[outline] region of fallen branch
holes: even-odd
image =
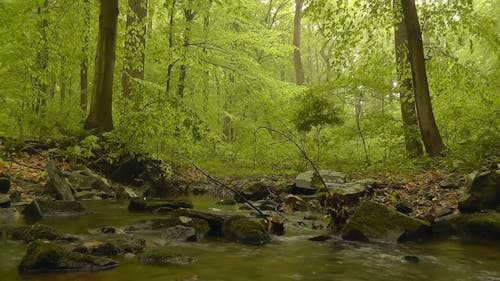
[[[328,189],[325,181],[321,175],[320,176],[319,170],[315,164],[312,160],[308,155],[304,147],[299,145],[293,138],[286,134],[280,131],[270,127],[266,126],[262,126],[257,128],[254,132],[254,139],[255,143],[254,146],[256,147],[257,132],[263,129],[276,133],[283,137],[288,141],[292,143],[301,153],[306,160],[310,165],[314,171],[315,173],[320,179],[325,190],[330,198],[332,195]],[[256,158],[256,154],[254,150],[254,165],[255,167]]]
[[[222,187],[232,192],[237,196],[239,197],[247,204],[253,209],[265,220],[268,225],[271,223],[265,214],[255,206],[248,200],[238,191],[231,187],[223,183],[219,180],[210,175],[194,163],[194,162],[190,161],[193,166],[197,170],[202,174],[208,178],[208,179]]]

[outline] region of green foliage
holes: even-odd
[[[339,109],[324,91],[325,90],[320,88],[316,89],[312,88],[307,90],[300,99],[300,107],[296,112],[293,121],[298,131],[310,132],[313,127],[322,127],[328,125],[339,125],[343,123],[343,121],[340,116]]]

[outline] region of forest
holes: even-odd
[[[0,275],[2,280],[367,280],[500,280],[500,4],[495,0],[53,0],[0,0],[0,103]]]

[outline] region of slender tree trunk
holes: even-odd
[[[176,0],[170,0],[172,1],[171,6],[169,13],[169,30],[168,41],[169,47],[168,45],[169,50],[168,59],[172,60],[172,51],[174,43],[173,33],[175,10]],[[166,91],[167,95],[170,94],[171,83],[173,66],[174,66],[174,61],[171,61],[168,65],[167,68],[167,76]]]
[[[295,47],[294,54],[294,64],[296,76],[296,85],[303,85],[305,80],[304,75],[304,71],[302,62],[301,57],[300,45],[301,39],[301,20],[302,14],[303,0],[295,0],[295,9],[294,26],[293,39],[293,43]]]
[[[47,38],[48,21],[49,5],[49,1],[45,0],[42,6],[38,8],[38,14],[40,18],[39,26],[40,38],[38,42],[36,58],[36,73],[34,78],[35,100],[35,113],[45,115],[48,93],[48,64],[49,50]]]
[[[100,6],[99,29],[98,42],[96,51],[95,68],[95,72],[91,105],[89,114],[85,122],[84,128],[88,130],[94,129],[100,132],[105,132],[113,129],[112,112],[113,79],[115,58],[116,44],[118,9],[118,0],[100,0]]]
[[[80,67],[80,109],[82,113],[82,116],[85,116],[87,112],[88,102],[88,68],[89,46],[90,22],[90,0],[84,0],[84,14],[82,34],[83,38],[82,54],[83,58]]]
[[[183,44],[183,56],[179,71],[178,95],[180,97],[184,96],[185,87],[185,83],[187,75],[187,66],[186,62],[187,56],[187,52],[189,45],[191,29],[192,22],[196,14],[191,8],[193,0],[188,0],[189,4],[189,8],[184,9],[185,21],[185,26]]]
[[[408,40],[409,55],[412,71],[413,84],[414,88],[416,105],[420,128],[421,133],[425,148],[428,154],[432,156],[440,156],[446,148],[442,140],[434,118],[429,89],[426,71],[421,32],[414,0],[401,0],[402,7]]]
[[[131,92],[132,92],[131,79],[138,79],[143,80],[144,78],[145,52],[146,44],[147,22],[145,20],[147,16],[147,12],[148,0],[128,0],[129,9],[126,18],[126,36],[124,44],[124,61],[122,77],[122,93],[125,98],[130,98]]]
[[[400,98],[399,97],[402,117],[404,134],[406,150],[408,157],[413,158],[423,155],[423,150],[420,138],[419,127],[415,104],[415,100],[413,96],[413,88],[411,79],[410,68],[408,57],[408,44],[405,24],[402,18],[395,28],[395,51],[397,74]],[[401,11],[401,7],[397,0],[394,0],[394,7],[395,11]]]

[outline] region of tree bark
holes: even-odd
[[[196,14],[191,8],[193,0],[188,0],[189,6],[188,8],[184,9],[185,21],[185,26],[183,44],[183,56],[179,71],[178,95],[180,97],[184,97],[185,85],[185,81],[187,77],[187,66],[186,62],[187,56],[187,50],[189,46],[191,27],[192,22]]]
[[[173,31],[174,22],[175,10],[176,0],[170,0],[172,1],[171,6],[171,8],[169,12],[169,30],[168,41],[169,46],[168,60],[172,60],[172,56],[173,44],[174,44]],[[167,74],[166,91],[166,95],[170,94],[171,83],[172,77],[172,69],[173,71],[174,62],[172,61],[167,65]]]
[[[82,117],[86,115],[88,104],[88,68],[89,44],[90,22],[90,0],[84,0],[84,19],[82,33],[83,39],[82,54],[83,58],[80,67],[80,109],[82,113]]]
[[[98,42],[96,51],[95,68],[95,72],[92,97],[90,112],[85,122],[84,128],[88,130],[94,129],[99,132],[111,131],[113,129],[112,112],[113,79],[116,47],[117,20],[119,11],[118,8],[118,0],[100,0],[100,6],[99,29]]]
[[[400,105],[402,117],[406,151],[409,158],[415,158],[423,154],[423,150],[420,138],[419,127],[415,104],[415,100],[413,96],[413,87],[410,74],[410,69],[407,40],[406,27],[403,19],[401,18],[394,30],[395,34],[395,51],[397,75],[399,94]],[[395,11],[401,11],[401,7],[397,0],[393,2]]]
[[[295,0],[295,13],[294,22],[293,43],[294,47],[295,45],[294,56],[294,64],[296,76],[296,85],[303,85],[305,80],[304,75],[304,71],[302,62],[301,57],[300,45],[301,39],[301,20],[302,14],[303,0]]]
[[[36,73],[34,78],[35,100],[35,104],[34,109],[35,113],[45,115],[48,93],[48,65],[49,51],[47,35],[47,31],[49,23],[48,19],[49,7],[49,1],[45,0],[42,6],[38,7],[38,15],[40,16],[39,29],[40,35],[40,39],[38,42],[36,58]]]
[[[128,0],[129,10],[126,17],[126,36],[124,44],[124,61],[122,77],[122,93],[124,98],[130,98],[132,91],[131,78],[143,80],[144,78],[145,53],[146,43],[147,23],[146,23],[148,0]]]
[[[443,142],[434,118],[429,89],[426,71],[421,32],[414,0],[401,0],[402,7],[407,34],[410,62],[412,70],[412,74],[416,105],[420,128],[420,130],[426,151],[431,156],[440,156],[446,148]]]

